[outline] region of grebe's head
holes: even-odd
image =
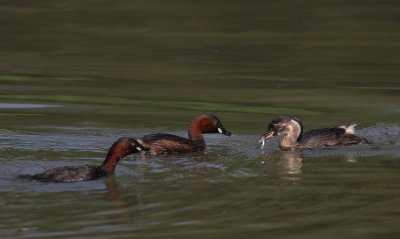
[[[220,133],[231,137],[231,133],[227,130],[225,128],[222,124],[220,120],[213,114],[207,113],[199,116],[194,119],[191,124],[191,128],[195,128],[199,129],[202,133]]]
[[[114,143],[112,147],[112,148],[116,149],[122,157],[127,155],[135,153],[135,152],[148,150],[148,149],[139,143],[136,138],[128,137],[122,137],[115,141]]]
[[[139,151],[148,150],[148,149],[141,145],[135,138],[126,137],[122,137],[115,141],[109,150],[105,160],[101,166],[103,169],[107,174],[111,174],[113,173],[118,162],[119,161],[126,156],[130,154],[132,154]]]
[[[281,134],[286,135],[291,133],[296,134],[295,137],[300,137],[302,134],[303,126],[301,121],[297,117],[291,116],[279,116],[271,121],[268,126],[268,130],[262,135],[259,141],[261,143],[264,145],[265,141],[270,139],[276,136]]]

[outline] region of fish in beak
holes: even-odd
[[[276,136],[277,135],[277,131],[267,131],[267,132],[263,134],[260,138],[258,142],[261,143],[261,148],[263,149],[265,145],[266,141]]]

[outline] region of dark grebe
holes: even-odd
[[[268,127],[268,131],[263,135],[259,141],[263,147],[266,141],[267,140],[281,134],[283,135],[280,142],[280,148],[284,150],[292,150],[298,148],[311,148],[336,145],[342,145],[361,144],[368,143],[366,139],[360,136],[354,135],[354,131],[355,124],[348,126],[342,126],[335,128],[325,128],[313,130],[303,133],[303,124],[297,117],[289,116],[279,116],[271,121]]]
[[[203,114],[192,120],[188,133],[189,139],[170,134],[158,133],[154,134],[146,135],[138,139],[138,142],[144,146],[150,149],[149,153],[156,155],[158,154],[179,153],[201,151],[205,150],[206,146],[203,135],[203,133],[220,133],[229,136],[232,134],[225,129],[219,119],[215,115],[211,114]]]
[[[123,137],[114,142],[109,150],[106,158],[102,165],[98,166],[94,165],[70,166],[61,167],[48,170],[42,173],[37,174],[33,175],[20,175],[19,178],[27,178],[44,182],[75,182],[82,181],[93,180],[108,176],[114,173],[115,168],[118,162],[124,157],[135,152],[144,150],[144,148],[139,144],[137,140],[133,138]]]

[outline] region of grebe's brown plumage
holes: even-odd
[[[149,149],[149,153],[157,155],[158,154],[183,153],[201,151],[205,150],[206,146],[203,134],[206,133],[220,133],[229,136],[232,134],[225,129],[221,122],[215,115],[211,114],[203,114],[192,120],[188,133],[189,138],[185,138],[171,134],[159,133],[142,136],[142,137],[137,140],[144,146]]]
[[[41,173],[33,175],[20,175],[20,178],[26,178],[44,182],[75,182],[82,181],[93,180],[108,176],[114,173],[117,163],[124,157],[135,152],[145,150],[145,148],[139,144],[137,140],[133,138],[123,137],[114,142],[110,148],[108,152],[107,156],[102,165],[98,166],[94,165],[68,166],[51,169]]]
[[[290,150],[298,148],[313,148],[337,145],[341,145],[364,144],[369,142],[364,138],[354,134],[354,129],[355,125],[337,127],[335,128],[322,128],[313,130],[303,133],[303,124],[297,117],[291,116],[279,116],[269,123],[267,132],[261,137],[260,142],[264,145],[265,141],[278,135],[283,135],[280,141],[280,148],[284,150]]]

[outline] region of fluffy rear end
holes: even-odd
[[[359,125],[355,123],[352,124],[348,126],[345,126],[345,125],[338,127],[344,129],[346,134],[355,134],[355,126]]]

